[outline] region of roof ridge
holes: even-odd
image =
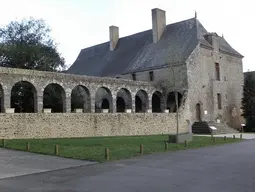
[[[147,29],[149,30],[146,30],[135,33],[121,37],[118,39],[120,40],[124,38],[130,37],[141,34],[147,32],[152,31],[152,29]],[[188,19],[183,20],[173,23],[168,24],[164,27],[166,27],[177,24],[183,23],[188,21],[191,20],[196,19],[193,17]],[[95,47],[99,45],[106,44],[104,43],[108,43],[111,41],[108,41],[101,43],[88,47],[82,49],[80,50],[84,50]]]
[[[82,51],[88,49],[93,48],[97,46],[99,46],[110,42],[108,40],[107,42],[103,42],[98,44],[87,47],[86,47],[80,50]]]
[[[120,38],[119,39],[132,36],[137,35],[141,33],[152,31],[152,29],[148,29],[148,30],[141,31],[133,34],[124,36]],[[194,18],[195,17],[184,20],[173,23],[167,24],[166,27],[176,24],[179,24],[183,22],[183,23],[188,21],[194,19]]]

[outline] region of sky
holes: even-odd
[[[58,44],[58,49],[66,61],[66,63],[69,67],[75,61],[81,49],[104,42],[109,41],[109,26],[114,25],[119,27],[120,37],[126,36],[152,28],[151,13],[151,9],[156,8],[162,9],[166,11],[166,20],[167,24],[173,23],[194,17],[196,10],[198,19],[207,30],[224,36],[231,46],[244,56],[243,63],[243,70],[255,71],[255,66],[253,62],[252,56],[255,52],[253,45],[255,45],[255,37],[253,38],[255,31],[255,12],[252,0],[216,0],[212,1],[198,0],[21,0],[0,0],[1,9],[0,14],[0,25],[6,25],[11,21],[29,17],[33,17],[37,19],[44,19],[51,28],[51,35]]]

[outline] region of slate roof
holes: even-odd
[[[152,34],[152,29],[128,36],[120,38],[114,51],[110,51],[109,41],[101,44],[86,48],[81,50],[76,60],[73,64],[67,71],[67,73],[91,76],[117,76],[121,74],[129,73],[154,69],[164,67],[175,64],[180,64],[184,63],[191,53],[199,43],[209,48],[212,48],[210,44],[202,37],[208,32],[196,18],[192,18],[187,20],[167,25],[160,39],[157,43],[153,43]],[[217,36],[220,45],[220,49],[228,53],[242,57],[239,53],[230,46],[224,38]]]

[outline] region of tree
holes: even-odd
[[[56,72],[65,67],[65,61],[63,57],[58,53],[57,48],[57,44],[53,41],[49,35],[50,31],[49,27],[45,24],[44,20],[36,20],[31,18],[28,20],[24,19],[20,21],[13,21],[4,27],[0,28],[0,66],[7,67],[12,67],[26,69],[31,69],[47,71],[52,71]]]
[[[246,126],[248,130],[252,130],[250,129],[255,128],[255,81],[253,78],[251,73],[247,73],[247,74],[244,79],[243,95],[242,102],[242,108],[243,112],[242,116],[246,119]]]
[[[50,36],[50,29],[42,19],[37,20],[32,18],[24,19],[20,21],[12,21],[7,25],[0,28],[0,66],[5,67],[39,70],[46,71],[59,72],[65,68],[65,61],[63,57],[58,53],[57,49],[57,45]],[[29,105],[31,102],[29,98],[23,95],[30,95],[25,93],[31,90],[24,84],[18,89],[16,88],[12,93],[12,97],[15,98],[15,105],[20,109],[17,111],[23,112],[22,109],[24,108],[21,103],[26,103]],[[19,90],[23,90],[21,95]],[[48,99],[50,103],[52,99]],[[54,101],[57,99],[53,99]]]

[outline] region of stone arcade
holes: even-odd
[[[103,78],[74,75],[28,70],[5,68],[0,67],[1,91],[1,96],[0,133],[0,137],[5,138],[32,138],[59,137],[69,137],[126,135],[138,135],[175,133],[176,123],[176,113],[169,113],[169,109],[167,110],[167,106],[175,107],[175,100],[172,100],[173,93],[169,93],[169,98],[163,98],[162,90],[158,89],[149,82],[143,82],[127,80],[121,80],[113,78]],[[18,85],[24,83],[31,85],[33,93],[34,110],[29,113],[15,113],[16,111],[11,100],[11,94],[13,87]],[[44,108],[44,91],[50,85],[54,85],[62,90],[59,99],[63,100],[62,111],[52,112],[51,108]],[[85,95],[84,104],[82,109],[74,109],[71,114],[72,96],[72,91],[78,86],[85,90]],[[187,132],[188,128],[186,123],[180,123],[180,132]],[[181,107],[183,100],[179,100]],[[175,112],[175,109],[170,112]]]

